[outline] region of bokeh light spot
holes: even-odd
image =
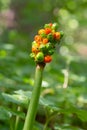
[[[77,20],[75,19],[70,19],[68,23],[68,25],[71,29],[75,29],[78,28],[79,24]]]

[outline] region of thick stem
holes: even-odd
[[[42,79],[42,77],[44,66],[43,64],[37,64],[36,68],[35,77],[34,89],[32,93],[31,99],[28,109],[25,121],[23,130],[32,130],[34,121],[35,119],[36,114],[37,110],[38,103],[40,94]]]

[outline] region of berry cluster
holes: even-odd
[[[62,39],[63,33],[62,31],[58,32],[56,32],[57,26],[57,24],[55,23],[51,24],[53,23],[48,23],[50,24],[45,24],[44,28],[39,30],[37,35],[34,37],[34,41],[32,43],[32,53],[29,55],[38,63],[48,63],[52,61],[52,56],[51,56],[54,52],[55,48],[55,44],[60,42],[61,37]]]

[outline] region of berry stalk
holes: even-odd
[[[33,126],[36,114],[39,100],[41,87],[42,79],[43,71],[45,64],[37,64],[36,68],[35,77],[34,90],[33,89],[31,100],[28,108],[27,115],[25,121],[23,130],[32,130],[33,128]]]

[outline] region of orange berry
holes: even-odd
[[[38,48],[40,46],[41,42],[37,42]]]
[[[45,34],[45,30],[44,29],[40,29],[38,32],[39,35],[43,34],[44,32]]]
[[[39,46],[40,45],[36,44],[32,46],[32,52],[35,53],[39,52]]]
[[[42,40],[41,36],[37,35],[34,37],[34,39],[36,42],[40,42]]]
[[[32,52],[35,52],[36,50],[36,48],[34,47],[32,47]]]
[[[52,26],[54,24],[50,23],[49,22],[49,26]]]
[[[46,35],[47,34],[51,33],[52,30],[50,28],[46,28],[45,31]]]
[[[52,57],[49,55],[48,55],[44,57],[44,62],[47,63],[51,62],[52,61]]]
[[[48,43],[48,39],[46,38],[43,39],[43,44],[44,44]]]
[[[58,40],[60,39],[60,32],[55,32],[54,34],[54,38]]]

